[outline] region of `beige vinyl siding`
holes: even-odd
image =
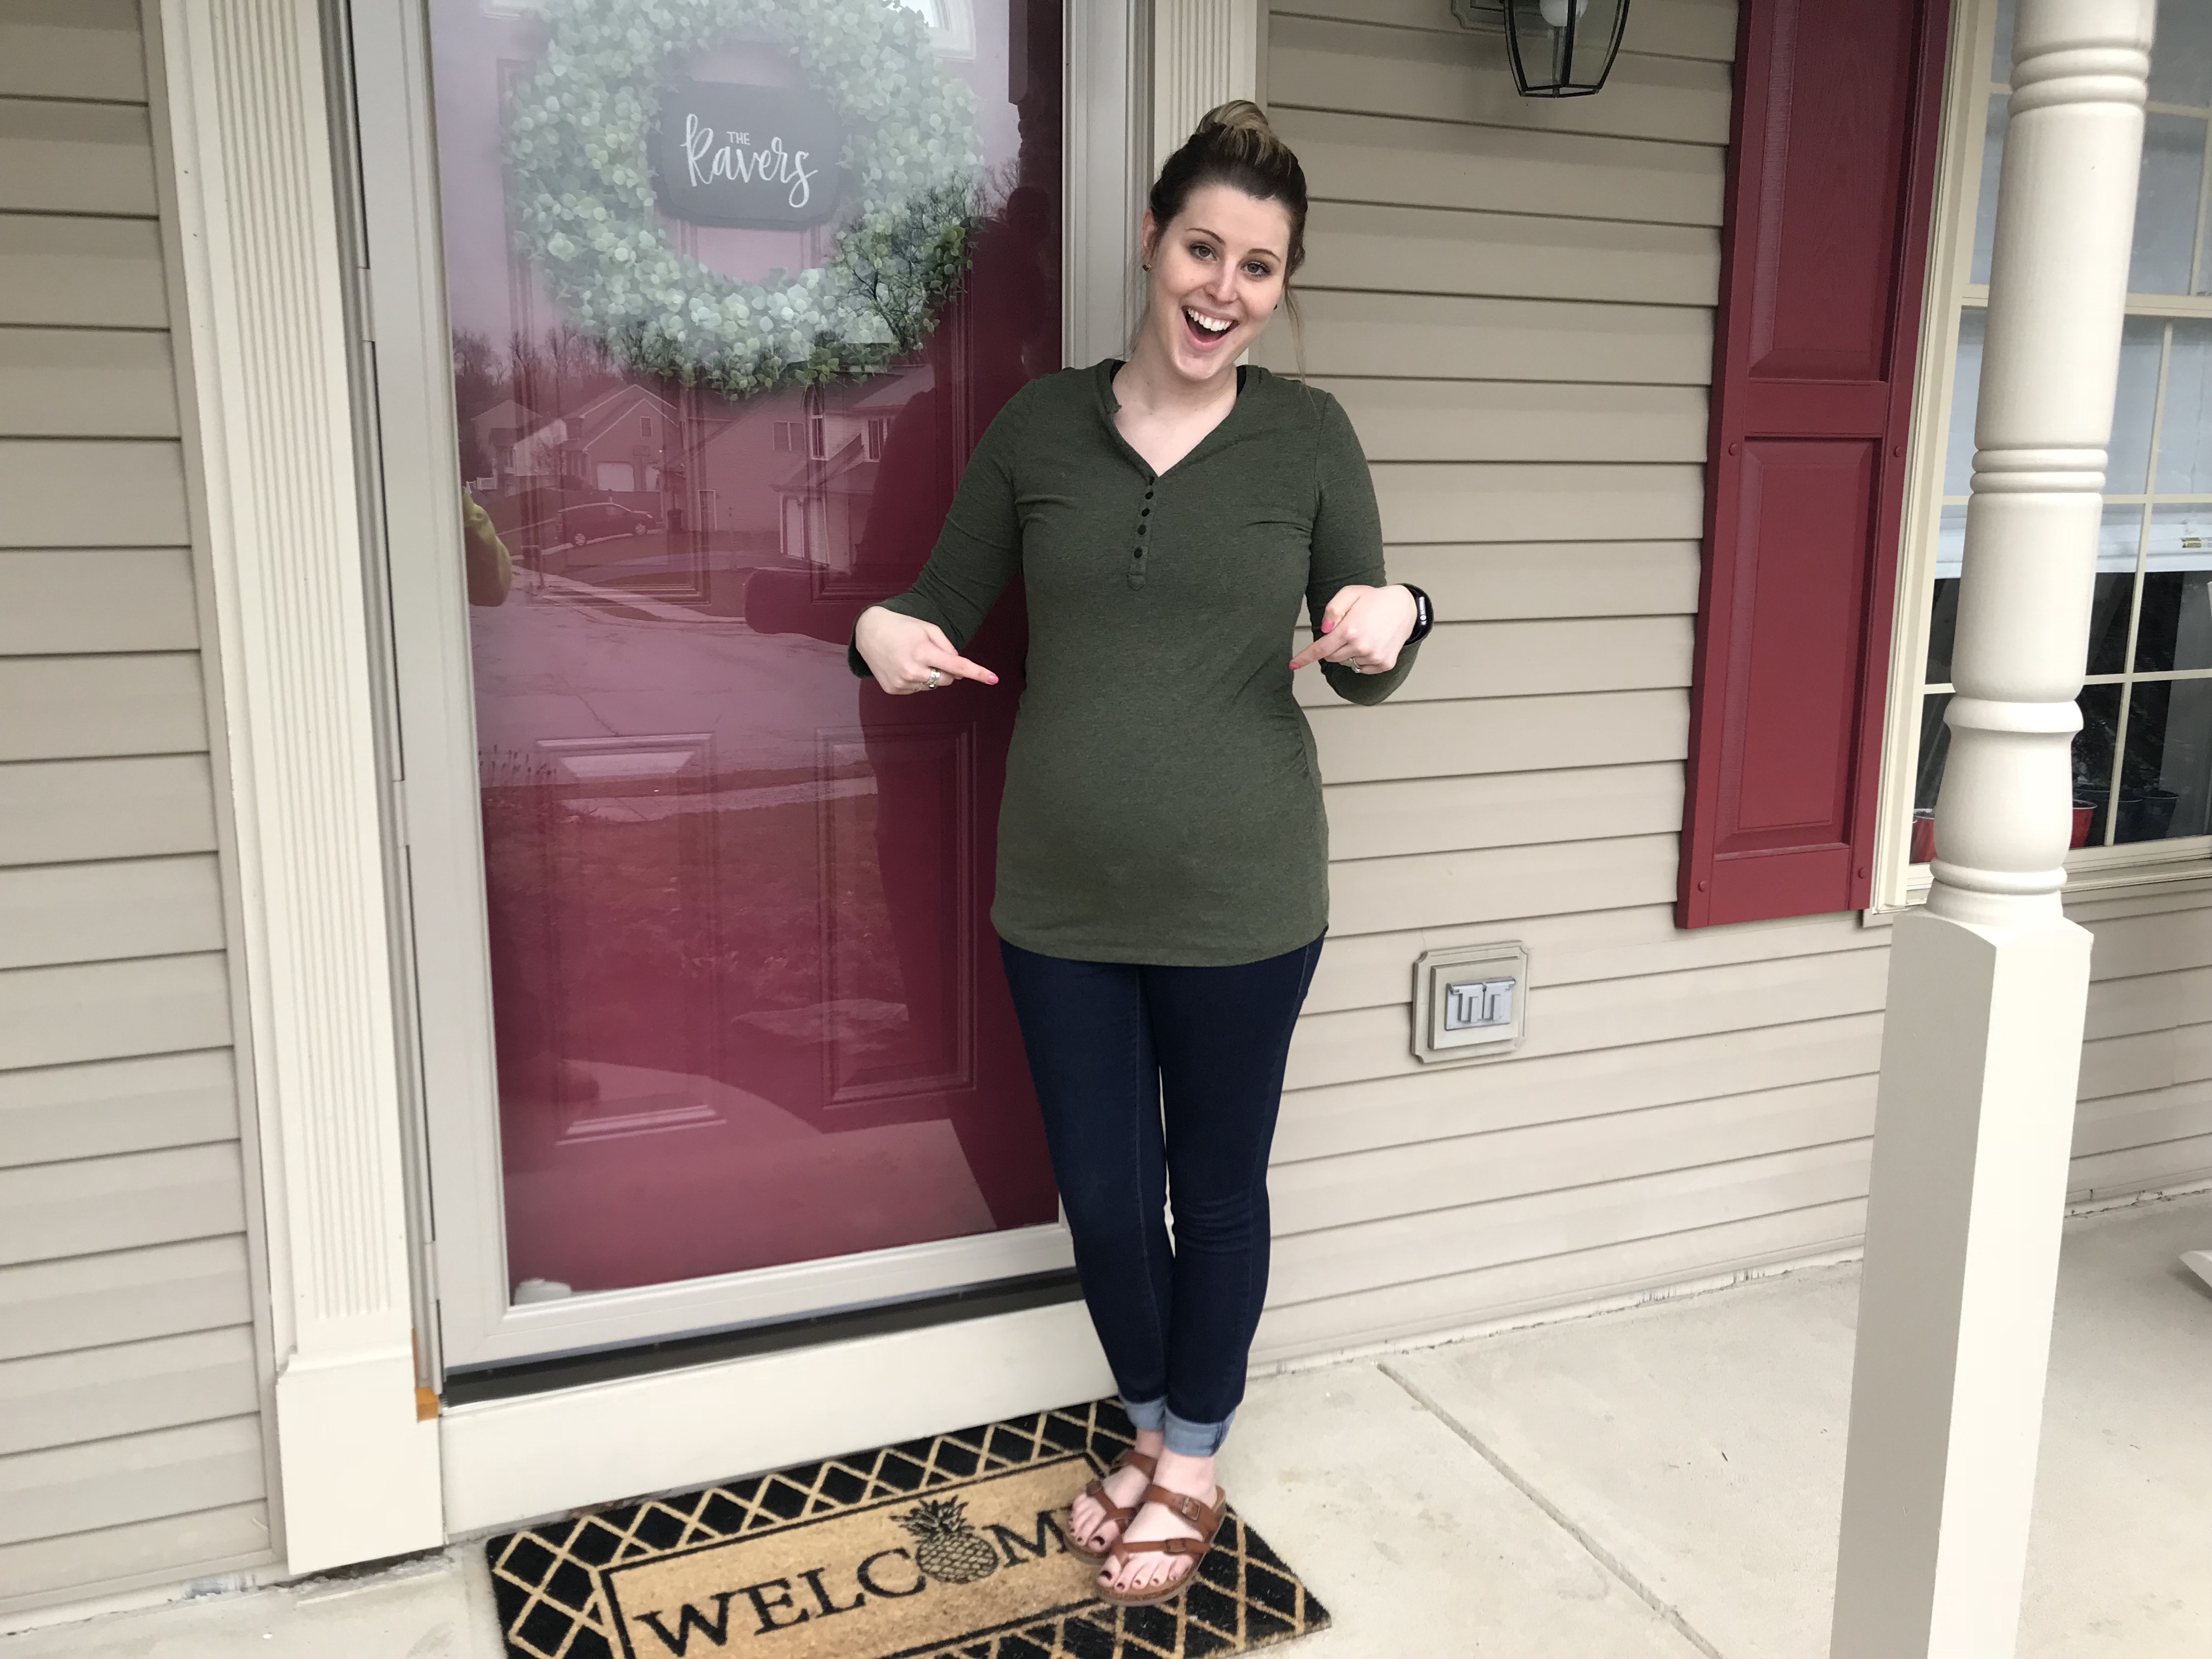
[[[0,0],[0,1611],[190,1578],[271,1559],[262,1409],[268,1377],[249,1258],[249,1175],[235,1053],[229,906],[209,708],[213,666],[187,514],[178,382],[156,204],[143,50],[135,5],[113,0]]]
[[[1262,1359],[1462,1327],[1854,1245],[1862,1229],[1890,933],[1851,914],[1684,932],[1673,926],[1735,9],[1728,0],[1638,0],[1614,76],[1598,97],[1552,103],[1514,96],[1499,36],[1462,30],[1430,0],[1275,0],[1267,78],[1272,116],[1304,158],[1313,196],[1297,338],[1278,325],[1259,355],[1279,371],[1304,368],[1346,404],[1372,461],[1394,574],[1428,588],[1443,620],[1405,690],[1380,709],[1353,709],[1304,687],[1327,778],[1334,860],[1331,933],[1294,1045],[1271,1186],[1278,1243]],[[2144,896],[2075,907],[2099,937],[2074,1183],[2081,1194],[2162,1186],[2212,1171],[2212,900]],[[1531,951],[1528,1042],[1510,1060],[1425,1067],[1409,1053],[1411,963],[1424,949],[1513,939]]]

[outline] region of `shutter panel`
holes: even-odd
[[[1694,678],[1678,920],[1684,927],[1863,907],[1868,901],[1908,422],[1923,296],[1948,0],[1744,0],[1737,58],[1708,473],[1705,550]]]

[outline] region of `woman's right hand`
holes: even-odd
[[[854,646],[884,692],[902,696],[940,687],[955,678],[969,678],[996,685],[997,675],[955,653],[944,632],[937,625],[875,605],[865,609],[856,623]]]

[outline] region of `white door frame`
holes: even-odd
[[[358,125],[374,356],[401,771],[398,823],[414,929],[416,1039],[432,1194],[432,1271],[440,1305],[441,1369],[542,1356],[858,1306],[1070,1266],[1066,1231],[1056,1224],[704,1279],[510,1306],[505,1259],[487,926],[467,616],[457,545],[461,514],[424,11],[420,0],[355,0],[351,21],[356,100],[376,118]],[[1128,328],[1134,221],[1147,164],[1142,0],[1066,0],[1064,336],[1068,362],[1089,362],[1121,349]]]

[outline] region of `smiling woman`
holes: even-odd
[[[1123,1604],[1179,1595],[1221,1522],[1212,1461],[1239,1402],[1267,1279],[1269,1225],[1265,1175],[1289,1043],[1328,923],[1327,832],[1314,740],[1292,691],[1297,672],[1314,663],[1347,701],[1379,703],[1405,678],[1428,618],[1424,595],[1386,582],[1376,500],[1357,436],[1333,397],[1236,360],[1267,328],[1303,258],[1307,190],[1298,161],[1255,105],[1235,102],[1212,112],[1162,170],[1139,226],[1148,297],[1128,357],[1035,380],[1018,392],[978,445],[921,579],[858,618],[850,663],[896,696],[999,676],[963,653],[1000,591],[1021,574],[1031,629],[1000,822],[995,924],[1087,1302],[1138,1441],[1073,1507],[1070,1547],[1103,1562],[1099,1593]],[[1315,638],[1291,654],[1302,603]]]

